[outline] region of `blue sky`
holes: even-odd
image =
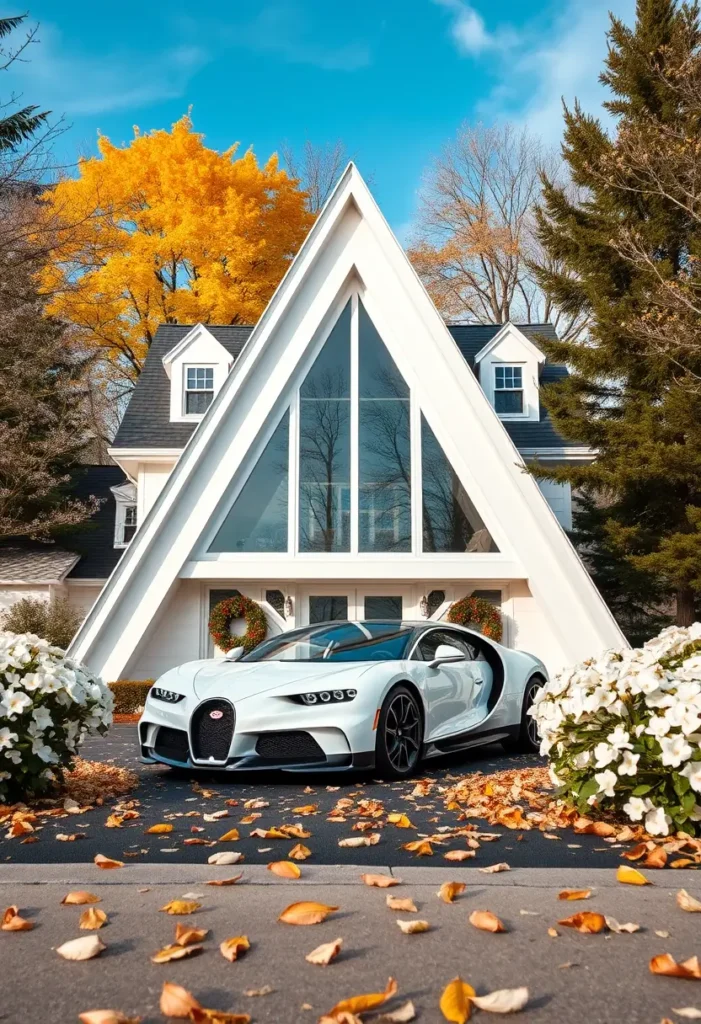
[[[560,97],[579,98],[587,109],[597,111],[603,94],[596,80],[606,48],[607,10],[631,22],[635,0],[471,0],[292,0],[202,0],[197,4],[120,0],[119,4],[87,0],[35,0],[29,15],[40,22],[40,44],[31,48],[30,62],[15,66],[0,79],[3,98],[11,89],[22,93],[23,101],[41,104],[66,117],[72,128],[60,139],[63,158],[94,152],[98,130],[118,143],[130,140],[134,124],[143,131],[167,127],[191,107],[194,125],[219,150],[237,141],[264,159],[285,140],[297,147],[307,138],[319,143],[342,139],[363,173],[371,176],[375,195],[400,239],[409,231],[422,172],[463,120],[513,120],[555,145],[561,132]]]

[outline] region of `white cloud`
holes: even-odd
[[[365,43],[356,41],[336,43],[311,40],[311,32],[303,13],[297,5],[284,3],[264,7],[253,21],[243,26],[236,26],[235,41],[257,51],[274,54],[289,63],[308,64],[328,71],[354,71],[367,66],[372,62],[370,48]]]
[[[450,34],[461,53],[476,55],[489,50],[499,50],[509,48],[515,41],[513,33],[500,30],[493,32],[488,32],[483,18],[475,8],[464,0],[433,0],[434,3],[448,10],[451,14]]]

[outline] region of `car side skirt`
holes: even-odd
[[[516,739],[520,733],[520,723],[512,726],[504,725],[482,730],[471,730],[453,735],[440,740],[425,743],[422,752],[422,758],[426,759],[500,741],[506,739]]]

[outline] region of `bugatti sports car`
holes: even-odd
[[[468,629],[440,623],[368,620],[323,622],[282,633],[246,654],[237,646],[226,657],[188,663],[165,673],[150,690],[138,728],[142,758],[180,768],[242,770],[276,768],[292,771],[373,768],[394,779],[411,775],[423,759],[496,740],[510,747],[533,751],[539,748],[535,722],[527,712],[547,676],[544,665],[534,656],[506,648]]]

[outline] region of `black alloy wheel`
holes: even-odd
[[[377,764],[385,776],[392,778],[403,778],[411,775],[418,765],[420,759],[423,729],[421,711],[416,697],[408,687],[400,685],[391,690],[383,703],[379,718],[376,744]]]
[[[544,680],[539,676],[535,676],[528,681],[523,700],[519,735],[503,741],[502,744],[508,752],[537,753],[540,749],[540,739],[536,720],[528,713],[533,704],[536,695],[544,684]]]

